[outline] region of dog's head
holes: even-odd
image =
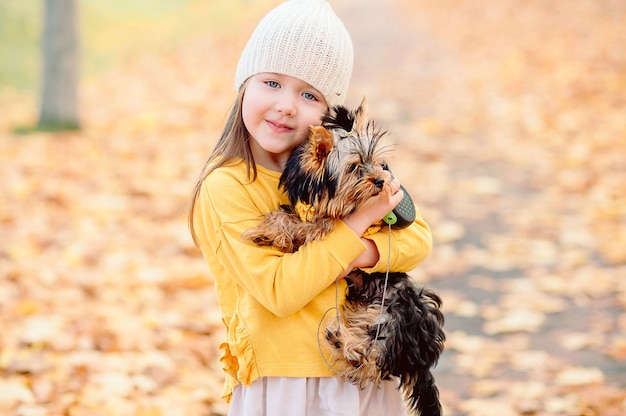
[[[391,148],[383,142],[384,132],[376,128],[373,122],[368,119],[365,99],[354,112],[342,107],[335,107],[324,117],[322,125],[311,127],[309,137],[293,151],[280,179],[280,183],[294,206],[299,201],[314,208],[316,216],[335,218],[340,218],[351,213],[365,201],[384,190],[391,177],[384,158]]]

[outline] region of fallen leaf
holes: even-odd
[[[517,309],[515,310],[505,311],[502,316],[485,323],[484,330],[486,334],[497,334],[521,332],[536,332],[543,324],[546,318],[544,313],[531,310]]]
[[[600,383],[604,382],[605,377],[603,372],[597,368],[572,367],[574,368],[568,368],[559,373],[556,378],[556,382],[560,385],[567,386],[579,386]]]

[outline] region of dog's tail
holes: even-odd
[[[440,416],[442,412],[441,405],[439,399],[439,392],[432,374],[427,368],[424,371],[420,372],[419,376],[412,388],[405,390],[407,402],[410,408],[416,415],[425,416]]]
[[[442,411],[439,399],[439,391],[435,384],[435,380],[431,370],[436,364],[444,348],[445,334],[443,330],[444,318],[441,309],[441,299],[436,293],[423,288],[419,293],[416,305],[420,310],[421,318],[418,325],[419,337],[419,350],[417,379],[412,377],[406,384],[405,388],[406,398],[411,409],[421,416],[440,416]]]

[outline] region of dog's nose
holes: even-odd
[[[382,189],[385,181],[383,178],[378,177],[373,180],[374,185],[379,189]]]

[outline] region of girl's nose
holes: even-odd
[[[295,102],[294,98],[289,95],[284,94],[277,102],[275,107],[277,111],[284,114],[288,116],[292,116],[296,114],[296,109]]]

